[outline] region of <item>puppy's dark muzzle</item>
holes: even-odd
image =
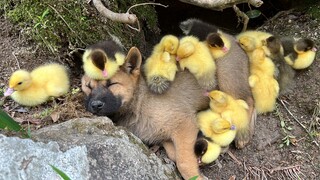
[[[95,111],[99,111],[100,110],[104,107],[105,103],[103,103],[103,102],[99,100],[94,100],[96,101],[93,101],[90,103],[91,109]]]
[[[112,115],[118,111],[121,105],[121,97],[113,95],[107,88],[103,87],[98,87],[94,89],[93,89],[91,93],[87,98],[86,96],[85,105],[87,110],[92,113],[96,115],[103,116],[107,116]]]

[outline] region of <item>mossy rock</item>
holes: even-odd
[[[130,13],[136,14],[142,27],[142,31],[138,32],[130,28],[126,25],[122,23],[112,21],[100,15],[93,5],[85,0],[72,0],[58,1],[44,0],[40,1],[36,0],[4,0],[0,3],[1,9],[1,13],[14,23],[18,24],[25,36],[30,40],[40,44],[54,54],[61,52],[71,51],[77,48],[84,48],[88,45],[110,38],[110,36],[117,36],[127,49],[133,46],[143,47],[145,43],[144,31],[149,31],[158,32],[157,21],[157,16],[154,7],[150,5],[144,5],[133,8]],[[143,0],[134,0],[132,1],[119,0],[115,1],[102,1],[109,10],[120,13],[125,13],[132,5],[144,2]]]

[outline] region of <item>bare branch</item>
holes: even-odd
[[[246,31],[247,30],[247,26],[249,21],[249,17],[243,12],[235,5],[233,5],[233,8],[237,15],[239,19],[243,24],[242,32]]]
[[[101,1],[102,0],[92,0],[93,3],[96,8],[99,12],[101,14],[107,18],[113,21],[120,22],[132,25],[136,23],[137,23],[137,18],[135,14],[125,13],[116,13],[112,11],[105,7]]]
[[[244,3],[248,3],[254,6],[255,7],[260,7],[263,3],[263,1],[261,0],[179,0],[182,2],[205,8],[211,9],[214,10],[222,10],[231,7],[233,7],[233,5]]]

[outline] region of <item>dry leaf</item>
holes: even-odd
[[[52,113],[51,113],[50,117],[51,117],[53,122],[57,122],[59,120],[60,116],[60,112],[54,112]]]

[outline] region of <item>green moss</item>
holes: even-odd
[[[77,47],[84,47],[88,45],[107,38],[112,34],[120,38],[121,41],[128,47],[132,46],[134,41],[141,38],[135,38],[139,33],[127,28],[125,24],[112,21],[100,16],[95,8],[81,0],[74,0],[58,1],[44,0],[40,1],[36,0],[3,0],[0,4],[5,15],[13,22],[20,25],[29,38],[48,48],[51,52],[56,53],[62,48],[66,48],[73,49]],[[155,30],[157,26],[157,20],[156,13],[153,7],[149,5],[134,7],[131,12],[136,14],[140,22],[145,21],[149,30]],[[129,2],[123,0],[119,0],[111,3],[107,7],[115,12],[126,12],[128,8],[134,4],[143,2],[143,0],[136,0]]]
[[[309,13],[313,18],[320,19],[320,13],[319,8],[320,10],[320,4],[315,4],[317,5],[311,6],[312,7],[308,8],[307,13]]]

